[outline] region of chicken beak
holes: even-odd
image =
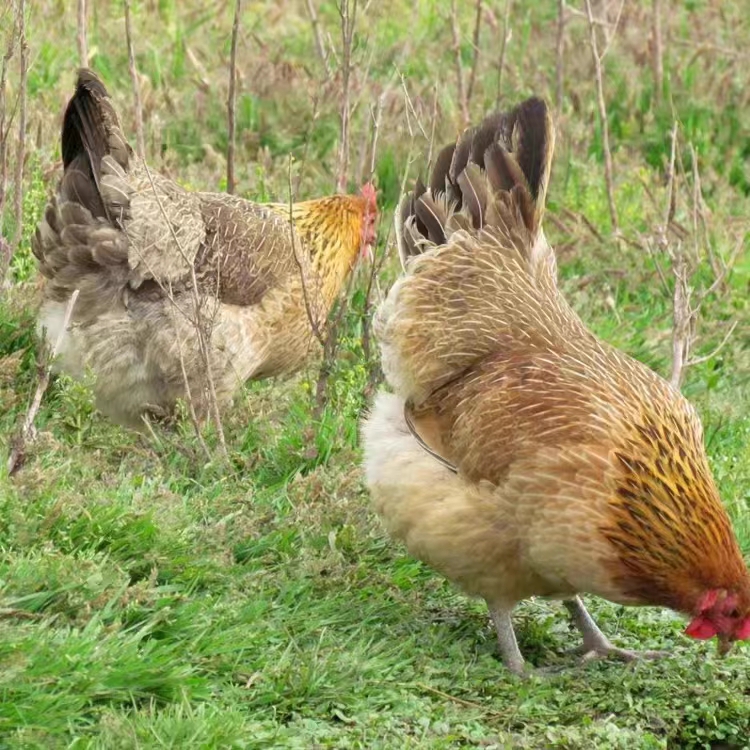
[[[725,657],[732,649],[734,645],[734,640],[730,639],[727,635],[721,634],[717,636],[718,641],[717,646],[717,652],[721,657]]]

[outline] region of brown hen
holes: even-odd
[[[440,153],[428,189],[420,184],[404,200],[395,224],[405,270],[379,311],[376,323],[385,374],[396,395],[381,393],[363,427],[366,479],[376,508],[392,535],[404,541],[410,552],[489,604],[505,665],[519,674],[525,666],[511,624],[511,611],[520,600],[536,595],[563,599],[581,632],[587,656],[612,654],[631,659],[634,653],[614,648],[589,616],[578,594],[591,593],[621,604],[667,606],[692,617],[686,632],[697,639],[718,636],[722,652],[736,640],[750,638],[750,578],[709,469],[698,416],[682,395],[647,367],[595,337],[563,299],[556,282],[555,256],[540,229],[554,143],[552,122],[544,102],[531,98],[507,115],[493,115]]]
[[[39,322],[52,343],[60,337],[69,300],[76,289],[79,293],[67,331],[63,332],[59,366],[77,378],[92,370],[98,407],[115,421],[137,428],[144,413],[169,414],[178,399],[189,394],[198,413],[205,413],[212,381],[219,402],[227,401],[242,381],[292,372],[304,364],[316,339],[310,319],[322,325],[359,252],[373,242],[376,207],[373,185],[365,185],[360,196],[337,195],[292,205],[274,204],[261,205],[231,195],[188,191],[173,181],[149,170],[128,145],[105,87],[92,71],[80,70],[75,93],[66,110],[62,132],[63,177],[32,243],[47,283]]]

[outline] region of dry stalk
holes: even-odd
[[[202,450],[208,462],[213,458],[203,436],[200,423],[195,410],[189,379],[185,365],[184,350],[183,345],[184,341],[180,335],[176,335],[182,377],[185,388],[186,400],[189,415],[196,435]],[[176,313],[179,309],[175,302],[173,291],[170,284],[168,295],[172,304],[170,308],[174,327],[176,332],[178,330],[176,320]]]
[[[500,47],[500,52],[498,62],[498,79],[496,99],[496,106],[500,107],[502,92],[502,88],[506,57],[507,51],[507,47],[511,37],[510,16],[512,4],[512,0],[505,0],[505,4],[503,22],[503,36]]]
[[[132,34],[130,7],[130,0],[124,0],[125,21],[126,41],[128,53],[129,68],[132,84],[134,100],[135,118],[135,125],[137,145],[137,152],[141,159],[145,159],[145,145],[142,106],[140,94],[140,89],[136,65]]]
[[[289,219],[290,240],[292,248],[292,253],[296,264],[299,269],[303,300],[308,320],[311,326],[311,330],[321,346],[325,347],[325,340],[316,315],[313,311],[312,305],[307,287],[307,273],[303,261],[298,252],[297,235],[293,218],[293,208],[292,171],[293,158],[290,153],[288,165],[288,197]]]
[[[16,8],[17,20],[15,24],[20,54],[19,93],[19,110],[18,133],[15,158],[14,193],[14,214],[15,226],[14,237],[11,247],[11,254],[16,251],[21,239],[23,227],[23,179],[26,150],[28,52],[25,21],[26,5],[25,0],[19,0]]]
[[[231,42],[229,88],[227,105],[228,113],[228,136],[227,159],[227,190],[228,194],[234,194],[236,185],[235,178],[235,141],[236,119],[236,86],[237,70],[236,65],[237,47],[241,8],[241,0],[236,0],[232,30]]]
[[[12,13],[13,24],[8,37],[8,43],[3,55],[0,71],[0,223],[4,215],[7,195],[8,175],[8,142],[13,120],[13,114],[9,114],[7,104],[7,78],[9,66],[17,45],[18,28],[17,26],[18,16]],[[0,234],[0,287],[3,283],[12,258],[12,245]],[[10,3],[3,14],[10,14],[11,8]]]
[[[693,162],[691,174],[691,186],[678,152],[678,127],[676,121],[671,132],[671,141],[665,217],[664,224],[657,230],[657,245],[670,259],[674,284],[672,294],[673,317],[672,336],[672,361],[670,381],[674,388],[680,389],[687,368],[709,360],[716,356],[729,340],[737,325],[737,320],[732,323],[720,343],[708,354],[692,358],[691,353],[695,343],[697,324],[704,304],[709,296],[720,290],[729,271],[737,259],[741,240],[729,260],[719,265],[710,244],[701,242],[701,227],[705,226],[705,208],[702,198],[697,162],[697,155],[691,146]],[[692,248],[688,249],[683,238],[684,231],[678,229],[675,219],[680,174],[690,195]],[[704,257],[708,259],[715,277],[711,284],[696,294],[694,290],[693,279]],[[677,237],[673,243],[669,239],[670,230]]]
[[[475,23],[472,38],[473,55],[466,95],[467,110],[470,110],[470,106],[476,79],[476,75],[478,66],[480,49],[479,44],[479,40],[483,7],[483,0],[477,0],[476,7]]]
[[[559,116],[562,111],[564,91],[564,46],[565,36],[566,14],[565,15],[566,5],[565,0],[558,0],[558,20],[556,44],[556,109]]]
[[[452,46],[455,58],[457,89],[457,97],[462,119],[463,127],[469,126],[470,118],[468,100],[464,78],[464,70],[461,56],[460,35],[456,0],[451,0],[451,13],[450,17],[452,36]]]
[[[26,451],[30,442],[34,440],[36,432],[34,423],[41,404],[42,399],[49,385],[51,374],[51,362],[57,355],[69,325],[73,310],[80,291],[76,289],[72,294],[67,305],[62,326],[50,353],[45,341],[42,345],[38,370],[38,380],[36,389],[22,426],[14,440],[7,464],[7,471],[9,475],[13,474],[21,465]]]
[[[346,192],[348,178],[350,154],[351,82],[352,62],[351,56],[358,4],[357,0],[340,0],[338,6],[341,23],[342,55],[341,60],[341,80],[340,145],[337,182],[337,192]]]
[[[168,218],[155,185],[149,168],[144,161],[144,167],[161,214],[164,221],[169,228],[172,238],[190,273],[190,284],[195,314],[195,319],[191,318],[188,313],[184,313],[195,329],[198,340],[199,351],[205,371],[208,390],[208,411],[213,420],[219,440],[220,450],[224,459],[228,459],[228,454],[218,402],[211,364],[211,358],[210,339],[213,321],[202,319],[202,301],[199,293],[194,263],[188,257],[177,235],[173,224]],[[181,365],[186,387],[186,394],[190,392],[183,359],[181,354]],[[168,289],[167,293],[171,303],[178,309],[172,290]],[[196,430],[200,430],[196,419],[195,424]]]
[[[663,44],[661,14],[661,0],[652,0],[652,62],[654,82],[654,102],[657,107],[660,105],[663,91],[663,77],[664,73],[663,64]]]
[[[79,59],[79,67],[88,67],[87,21],[87,5],[86,0],[78,0],[77,5],[77,44]]]
[[[323,64],[327,80],[331,77],[331,69],[323,38],[317,13],[312,0],[306,0],[306,4],[313,32],[317,52]]]
[[[614,191],[614,176],[613,163],[610,146],[606,104],[604,94],[603,70],[602,61],[603,54],[599,54],[596,31],[596,23],[593,16],[590,0],[585,0],[586,10],[589,27],[590,42],[594,64],[597,87],[597,101],[602,132],[602,136],[605,164],[605,181],[611,221],[613,232],[619,233],[619,226]]]

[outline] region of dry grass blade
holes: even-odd
[[[44,395],[48,387],[51,375],[51,362],[58,354],[69,325],[74,308],[80,291],[76,289],[71,295],[66,308],[62,326],[51,351],[48,356],[46,347],[42,344],[38,373],[38,382],[30,405],[20,431],[12,443],[12,447],[7,464],[7,471],[10,476],[21,467],[28,444],[35,438],[35,430],[34,423]]]

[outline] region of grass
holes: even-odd
[[[519,606],[516,619],[521,648],[533,663],[567,667],[557,675],[520,682],[503,671],[484,606],[467,598],[389,541],[372,512],[361,480],[357,422],[366,405],[367,368],[360,342],[362,280],[355,287],[326,410],[313,419],[316,364],[293,380],[249,385],[225,418],[229,463],[206,463],[187,422],[148,439],[108,424],[92,407],[89,387],[60,377],[52,383],[39,416],[40,435],[16,476],[0,475],[0,746],[11,748],[589,748],[750,748],[750,701],[747,647],[720,661],[710,645],[686,640],[681,619],[664,610],[624,608],[592,599],[592,611],[619,646],[671,650],[671,658],[655,663],[599,663],[577,670],[564,652],[578,642],[559,604],[532,600]],[[723,295],[709,297],[701,321],[698,354],[712,351],[733,319],[739,327],[717,356],[689,370],[684,390],[701,412],[713,469],[745,552],[750,554],[750,321],[746,167],[750,102],[739,52],[750,30],[743,4],[697,1],[670,8],[662,104],[656,105],[648,60],[649,8],[628,5],[604,66],[620,219],[625,240],[647,235],[663,215],[670,130],[675,117],[697,150],[713,246],[726,257],[738,240],[743,248]],[[635,243],[611,238],[586,26],[575,16],[567,29],[565,92],[547,226],[557,247],[564,292],[594,331],[663,373],[669,372],[671,307],[652,260]],[[286,197],[289,152],[304,197],[331,191],[336,167],[338,80],[323,80],[303,4],[258,2],[245,12],[240,53],[238,174],[243,194],[264,199]],[[450,26],[440,3],[383,0],[370,5],[357,34],[352,185],[359,181],[358,165],[369,163],[369,106],[387,91],[375,170],[388,223],[407,167],[416,176],[429,144],[414,119],[442,139],[455,135],[459,117]],[[224,177],[226,70],[231,8],[164,1],[133,4],[150,162],[191,185],[220,190]],[[33,5],[30,21],[29,138],[38,140],[26,165],[23,240],[0,304],[0,440],[4,448],[27,408],[36,379],[34,319],[40,287],[28,242],[57,176],[59,112],[70,90],[75,64],[75,12],[44,0]],[[537,92],[554,99],[555,4],[513,4],[503,102]],[[103,75],[132,134],[130,86],[120,12],[95,9],[88,34],[93,66]],[[503,4],[486,3],[473,116],[495,106]],[[470,65],[473,8],[461,10],[462,58]],[[335,4],[318,2],[321,23],[337,45]],[[690,209],[682,200],[676,218],[689,228]],[[390,260],[380,284],[386,288],[397,270]],[[12,237],[13,219],[6,211],[1,228]],[[695,283],[711,283],[704,269]]]

